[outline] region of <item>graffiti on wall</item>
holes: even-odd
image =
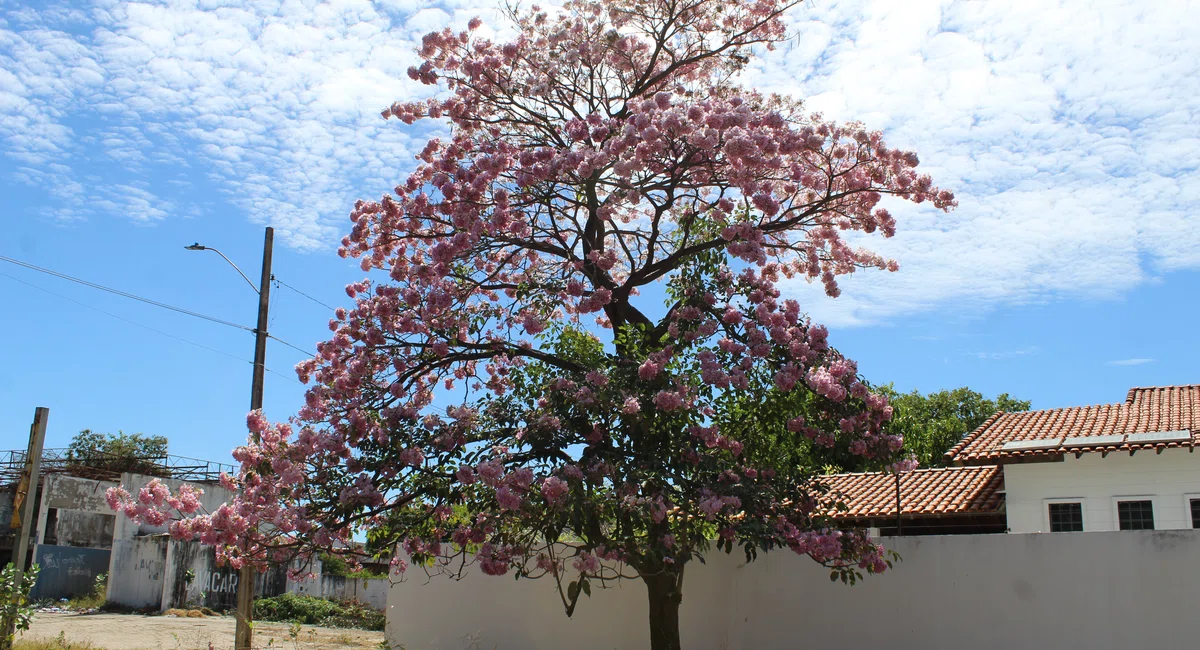
[[[96,576],[107,571],[109,566],[110,551],[106,549],[96,549],[49,545],[37,545],[35,552],[35,562],[42,568],[31,594],[34,599],[56,599],[89,593],[93,589]]]
[[[238,573],[231,571],[211,571],[201,578],[201,587],[202,591],[215,594],[236,593],[238,578]]]

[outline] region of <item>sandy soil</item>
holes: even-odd
[[[171,616],[151,616],[115,614],[38,613],[30,629],[20,639],[51,639],[63,633],[70,642],[88,641],[98,650],[210,650],[232,649],[235,622],[233,617],[183,618]],[[256,622],[254,626],[254,647],[284,650],[364,650],[377,648],[383,639],[383,633],[352,629],[339,629],[303,626],[293,639],[289,624]]]

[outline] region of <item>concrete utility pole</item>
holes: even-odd
[[[34,520],[34,511],[37,494],[41,460],[48,418],[49,409],[45,407],[37,407],[31,428],[25,466],[13,505],[21,507],[20,528],[15,539],[15,553],[14,566],[16,573],[16,585],[22,585]],[[10,626],[5,630],[0,630],[0,647],[9,647],[6,641],[16,630]],[[18,516],[14,510],[14,519]],[[20,598],[15,593],[14,598]]]
[[[265,233],[263,256],[259,286],[255,289],[259,296],[255,346],[251,395],[251,410],[257,410],[262,408],[265,367],[265,358],[268,330],[270,281],[272,277],[273,228],[267,226]],[[252,646],[252,630],[255,571],[251,566],[245,565],[238,572],[235,635],[235,650],[250,650]],[[218,254],[228,263],[254,288],[253,282],[227,257],[217,249],[195,243],[184,248],[188,250],[210,250]]]
[[[262,407],[268,320],[269,300],[273,245],[273,228],[266,227],[259,290],[259,299],[254,358],[251,403],[251,410],[256,410]],[[237,588],[237,607],[235,633],[235,650],[252,650],[252,627],[255,578],[255,569],[246,563],[240,570]]]

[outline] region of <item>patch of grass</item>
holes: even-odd
[[[101,608],[106,602],[108,573],[101,573],[95,577],[92,591],[88,594],[71,598],[66,604],[66,608],[77,610],[91,610]]]
[[[385,617],[384,613],[356,601],[339,601],[306,595],[289,594],[268,598],[262,598],[255,601],[254,616],[256,620],[299,623],[326,627],[345,628],[356,628],[382,632],[385,624]]]
[[[17,639],[12,646],[14,650],[104,650],[87,641],[71,641],[67,639],[65,633],[61,632],[58,636],[53,639]]]

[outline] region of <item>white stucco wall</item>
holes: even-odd
[[[785,551],[770,554],[744,566],[744,556],[716,554],[706,566],[689,566],[681,615],[684,650],[757,650],[767,648],[887,648],[891,650],[1012,650],[1016,648],[1160,649],[1193,647],[1194,603],[1200,602],[1200,531],[1130,531],[1082,534],[980,535],[886,538],[882,541],[905,558],[890,574],[871,577],[854,588],[828,581],[828,572],[807,559]],[[637,582],[584,599],[573,619],[566,619],[548,583],[470,574],[462,581],[414,579],[394,586],[389,594],[387,639],[394,645],[430,650],[570,648],[574,650],[640,650],[648,647],[645,589]]]
[[[1192,528],[1185,495],[1200,497],[1200,453],[1191,453],[1185,449],[1167,449],[1160,454],[1150,451],[1140,451],[1131,456],[1127,453],[1114,453],[1104,457],[1098,453],[1087,453],[1078,458],[1068,454],[1063,462],[1004,465],[1008,525],[1012,533],[1048,532],[1047,499],[1079,499],[1082,504],[1085,532],[1119,530],[1114,497],[1146,498],[1153,501],[1155,527],[1159,530]]]
[[[592,589],[592,597],[582,596],[573,617],[567,618],[552,580],[514,580],[512,576],[496,577],[473,571],[457,582],[441,575],[428,579],[420,569],[410,568],[404,582],[393,583],[387,598],[387,637],[392,646],[433,650],[461,650],[486,648],[490,650],[630,650],[648,647],[647,597],[645,587],[639,582],[627,582],[613,589]],[[685,574],[685,595],[680,614],[683,647],[689,649],[723,649],[731,601],[731,575],[727,567],[709,571],[699,564]]]
[[[110,602],[134,608],[156,607],[160,605],[166,579],[165,564],[169,540],[165,535],[114,540],[110,561],[109,576],[106,599]]]

